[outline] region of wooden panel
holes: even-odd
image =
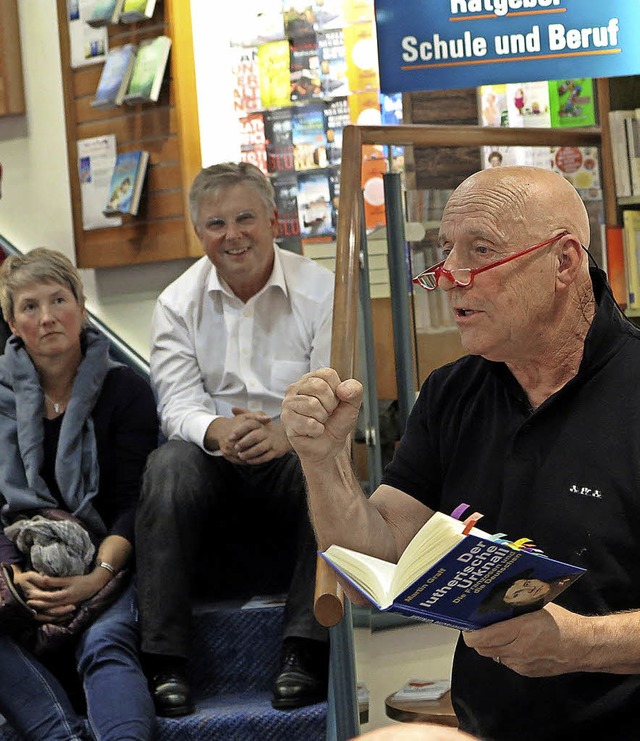
[[[189,3],[173,0],[157,3],[153,19],[135,24],[119,24],[108,27],[110,48],[128,43],[135,43],[164,34],[172,37],[170,60],[157,103],[125,105],[111,109],[92,108],[91,104],[102,70],[102,64],[76,69],[70,67],[69,31],[66,14],[66,0],[57,0],[61,50],[67,138],[77,264],[81,267],[102,267],[178,259],[201,254],[188,214],[188,191],[193,178],[200,168],[200,147],[194,77],[193,46]],[[123,216],[123,226],[89,231],[82,229],[80,188],[76,158],[76,140],[110,134],[116,135],[118,153],[142,148],[150,153],[149,166],[138,214],[134,217]]]
[[[17,0],[0,0],[0,116],[21,114],[25,113],[25,107],[24,86],[22,68]]]
[[[411,155],[406,161],[408,181],[414,189],[453,189],[467,177],[482,167],[480,149],[476,147],[436,148],[424,148],[414,147]],[[419,92],[407,94],[404,99],[403,117],[404,123],[439,125],[478,125],[478,108],[476,88],[439,91]]]

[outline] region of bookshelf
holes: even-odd
[[[0,4],[0,116],[8,116],[24,114],[26,110],[22,67],[17,0],[3,0]]]
[[[147,103],[102,110],[91,106],[102,68],[102,63],[73,68],[71,62],[71,45],[66,0],[57,0],[69,174],[77,265],[82,268],[97,268],[139,264],[201,256],[201,250],[190,224],[188,206],[188,189],[201,164],[190,5],[179,0],[167,0],[157,4],[152,18],[146,21],[108,26],[109,48],[165,34],[173,40],[170,59],[157,103]],[[150,152],[150,159],[141,207],[137,216],[124,216],[121,226],[89,230],[82,229],[81,190],[78,170],[76,141],[105,134],[115,134],[118,153],[142,149]]]

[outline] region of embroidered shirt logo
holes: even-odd
[[[579,495],[598,499],[602,499],[603,496],[601,491],[597,489],[593,489],[588,487],[583,486],[581,487],[575,484],[569,488],[570,493],[578,494]]]

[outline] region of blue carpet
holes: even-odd
[[[193,618],[193,651],[189,668],[196,706],[195,714],[176,719],[158,718],[157,741],[324,741],[326,734],[327,703],[322,703],[290,711],[275,710],[271,706],[271,689],[278,670],[282,628],[283,607],[276,607],[248,610],[240,609],[236,602],[196,606]],[[17,741],[17,736],[6,726],[0,726],[0,741]]]

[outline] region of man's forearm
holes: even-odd
[[[301,462],[307,483],[309,505],[311,517],[319,549],[324,550],[334,543],[387,560],[395,561],[397,554],[391,531],[379,512],[366,498],[354,471],[347,448],[329,464],[318,465]]]
[[[598,672],[605,672],[619,674],[635,674],[640,673],[640,611],[635,610],[629,612],[619,613],[603,616],[595,616],[587,618],[589,622],[589,644],[585,651],[583,671]]]

